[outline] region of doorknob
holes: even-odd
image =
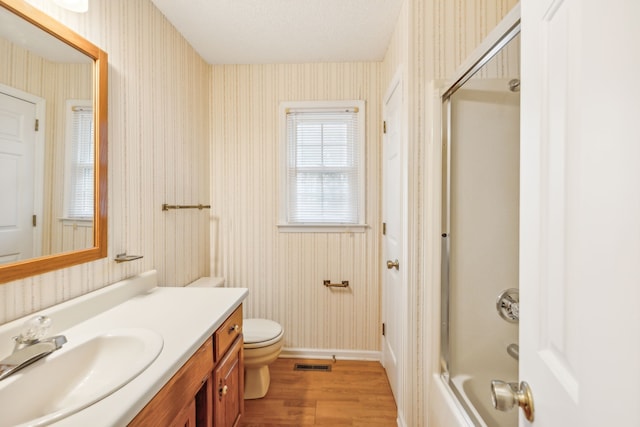
[[[512,409],[517,405],[522,409],[528,421],[533,422],[534,418],[534,408],[532,392],[527,382],[521,381],[519,387],[517,383],[508,383],[497,380],[491,380],[491,395],[494,408],[501,411],[508,411]]]
[[[386,264],[388,269],[392,269],[394,268],[397,270],[399,270],[399,262],[396,258],[394,261],[388,260],[387,260]]]

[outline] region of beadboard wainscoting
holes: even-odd
[[[251,291],[245,307],[247,317],[266,317],[280,322],[285,329],[284,347],[295,348],[379,351],[381,330],[379,277],[380,265],[380,170],[381,112],[380,63],[325,63],[294,65],[213,65],[211,106],[212,142],[211,146],[212,204],[212,274],[226,277],[226,286],[248,287]],[[283,233],[278,231],[280,143],[278,110],[280,102],[303,100],[362,100],[366,102],[366,140],[365,144],[366,222],[369,226],[364,232],[327,233]],[[325,279],[335,283],[348,279],[350,286],[344,289],[335,289],[322,286]]]
[[[46,12],[106,51],[109,56],[109,125],[108,258],[5,284],[0,286],[0,324],[86,293],[122,279],[153,268],[158,270],[160,284],[184,284],[209,273],[209,212],[196,210],[161,212],[162,203],[193,204],[209,202],[209,94],[211,69],[149,0],[91,0],[88,14],[77,14],[64,11],[49,1],[35,1]],[[5,69],[7,63],[1,63],[0,74],[9,73],[8,79],[26,91],[37,93],[41,88],[20,81],[19,69]],[[145,255],[141,260],[119,264],[113,261],[114,255],[124,252]],[[30,69],[38,70],[39,64],[30,61]],[[52,212],[51,217],[59,217],[60,213]],[[53,209],[57,206],[48,199]],[[54,131],[50,121],[48,129]]]

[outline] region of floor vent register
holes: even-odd
[[[309,371],[330,372],[331,370],[331,366],[327,364],[302,364],[296,363],[294,366],[294,371]]]

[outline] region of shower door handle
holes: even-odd
[[[501,411],[508,411],[512,409],[517,405],[522,409],[527,420],[533,423],[534,417],[534,408],[532,392],[528,384],[522,380],[519,385],[516,383],[507,383],[503,381],[495,380],[491,380],[491,397],[494,408]]]
[[[399,270],[399,263],[398,259],[393,260],[395,261],[387,260],[386,265],[388,269],[392,269],[394,268],[397,270]]]

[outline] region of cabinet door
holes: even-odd
[[[170,427],[196,427],[196,403],[195,399],[182,410],[170,425]]]
[[[214,427],[232,427],[237,425],[244,410],[244,374],[243,351],[243,340],[241,334],[233,344],[217,366],[214,372],[214,382],[216,389],[215,393],[214,412]]]
[[[128,427],[174,426],[176,421],[182,419],[183,415],[190,412],[189,407],[196,404],[196,397],[210,379],[211,372],[213,368],[213,346],[212,339],[208,339],[199,349],[156,395],[130,423]]]

